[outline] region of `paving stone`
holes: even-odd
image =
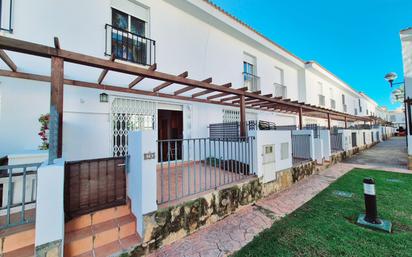
[[[280,218],[294,211],[311,199],[337,179],[351,170],[356,167],[365,168],[375,168],[390,171],[407,173],[411,173],[399,166],[399,157],[395,155],[394,160],[385,160],[384,166],[378,159],[383,157],[372,158],[368,165],[359,164],[356,160],[352,163],[349,160],[344,163],[339,163],[327,169],[320,174],[308,177],[294,184],[289,188],[279,193],[271,195],[258,201],[255,206],[248,206],[218,222],[200,230],[177,242],[159,249],[150,256],[155,257],[181,256],[188,257],[214,257],[227,256],[238,250],[252,240],[259,233],[270,226],[274,222],[273,218],[268,217],[267,212],[272,212],[274,217]],[[367,151],[372,151],[376,148],[378,152],[377,156],[381,156],[385,155],[386,159],[393,156],[393,151],[404,151],[397,148],[403,147],[399,139],[392,139],[384,142]],[[384,145],[391,145],[391,151],[386,150]],[[390,162],[394,166],[387,166]],[[373,154],[368,154],[370,159]]]

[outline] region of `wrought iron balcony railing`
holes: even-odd
[[[275,96],[278,97],[287,98],[287,87],[283,85],[277,83],[273,84],[275,85]]]
[[[347,112],[347,105],[345,104],[343,104],[343,112]]]
[[[318,94],[320,95],[318,95],[319,99],[319,105],[321,106],[325,106],[325,96],[323,95]]]
[[[331,98],[330,103],[331,109],[335,110],[336,108],[336,101],[332,99]]]
[[[156,61],[156,42],[153,40],[128,31],[111,26],[113,25],[106,24],[105,28],[106,30],[106,36],[105,55],[111,56],[113,54],[116,59],[118,59],[135,63],[148,66],[153,65]]]
[[[243,72],[244,87],[247,87],[249,91],[253,92],[261,90],[260,89],[260,77],[256,76],[256,75],[245,72]]]

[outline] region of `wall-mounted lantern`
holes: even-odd
[[[108,94],[103,92],[104,93],[102,93],[98,96],[100,96],[100,102],[103,103],[107,103],[108,101]]]

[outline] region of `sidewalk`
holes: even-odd
[[[317,194],[337,179],[354,168],[356,167],[367,168],[383,168],[366,165],[343,163],[339,163],[326,170],[318,175],[313,175],[296,183],[286,190],[263,199],[257,202],[255,206],[249,206],[230,216],[218,222],[198,231],[191,235],[179,241],[158,250],[149,256],[153,257],[208,257],[225,256],[238,250],[252,240],[258,233],[267,228],[276,220],[292,212],[314,197]],[[384,170],[399,172],[409,172],[403,169],[385,167]]]

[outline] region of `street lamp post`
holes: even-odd
[[[403,98],[405,121],[405,130],[408,131],[408,126],[406,110],[406,90],[405,83],[404,81],[395,83],[394,82],[398,77],[398,76],[395,72],[391,72],[387,74],[386,74],[384,78],[384,79],[390,83],[391,89],[393,86],[394,85],[404,85],[403,91],[404,100]],[[408,146],[408,142],[406,138],[406,142]]]

